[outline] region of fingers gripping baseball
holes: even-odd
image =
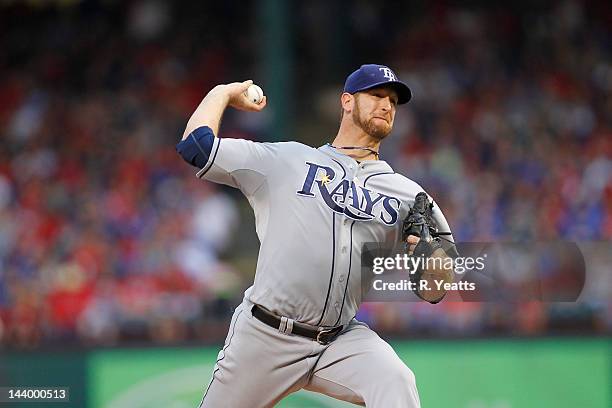
[[[248,81],[231,83],[226,85],[225,84],[229,99],[229,106],[239,110],[257,112],[263,110],[267,104],[267,99],[262,90],[258,86],[254,85],[252,80],[246,80]]]

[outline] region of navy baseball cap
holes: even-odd
[[[406,103],[411,99],[412,95],[411,91],[407,85],[398,79],[394,72],[387,66],[375,64],[365,64],[348,76],[345,83],[344,92],[352,94],[378,87],[387,86],[392,87],[398,93],[398,104],[402,104]]]

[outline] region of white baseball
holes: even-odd
[[[250,101],[256,104],[260,104],[262,102],[264,94],[262,89],[258,85],[252,84],[247,89],[244,94]]]

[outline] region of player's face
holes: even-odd
[[[390,88],[376,88],[355,94],[355,104],[352,114],[354,123],[363,129],[368,134],[374,138],[381,140],[385,138],[392,130],[398,98],[396,91]]]

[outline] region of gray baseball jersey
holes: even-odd
[[[239,188],[247,198],[255,213],[257,235],[261,243],[254,284],[245,292],[245,298],[278,314],[305,323],[322,326],[347,325],[355,315],[361,302],[360,273],[361,245],[366,242],[396,243],[401,233],[401,225],[417,193],[423,190],[417,183],[397,173],[384,161],[365,161],[360,163],[327,144],[317,149],[296,142],[260,143],[245,140],[215,138],[207,164],[197,173],[198,177]],[[434,203],[434,217],[441,230],[450,231],[447,221],[438,207]]]

